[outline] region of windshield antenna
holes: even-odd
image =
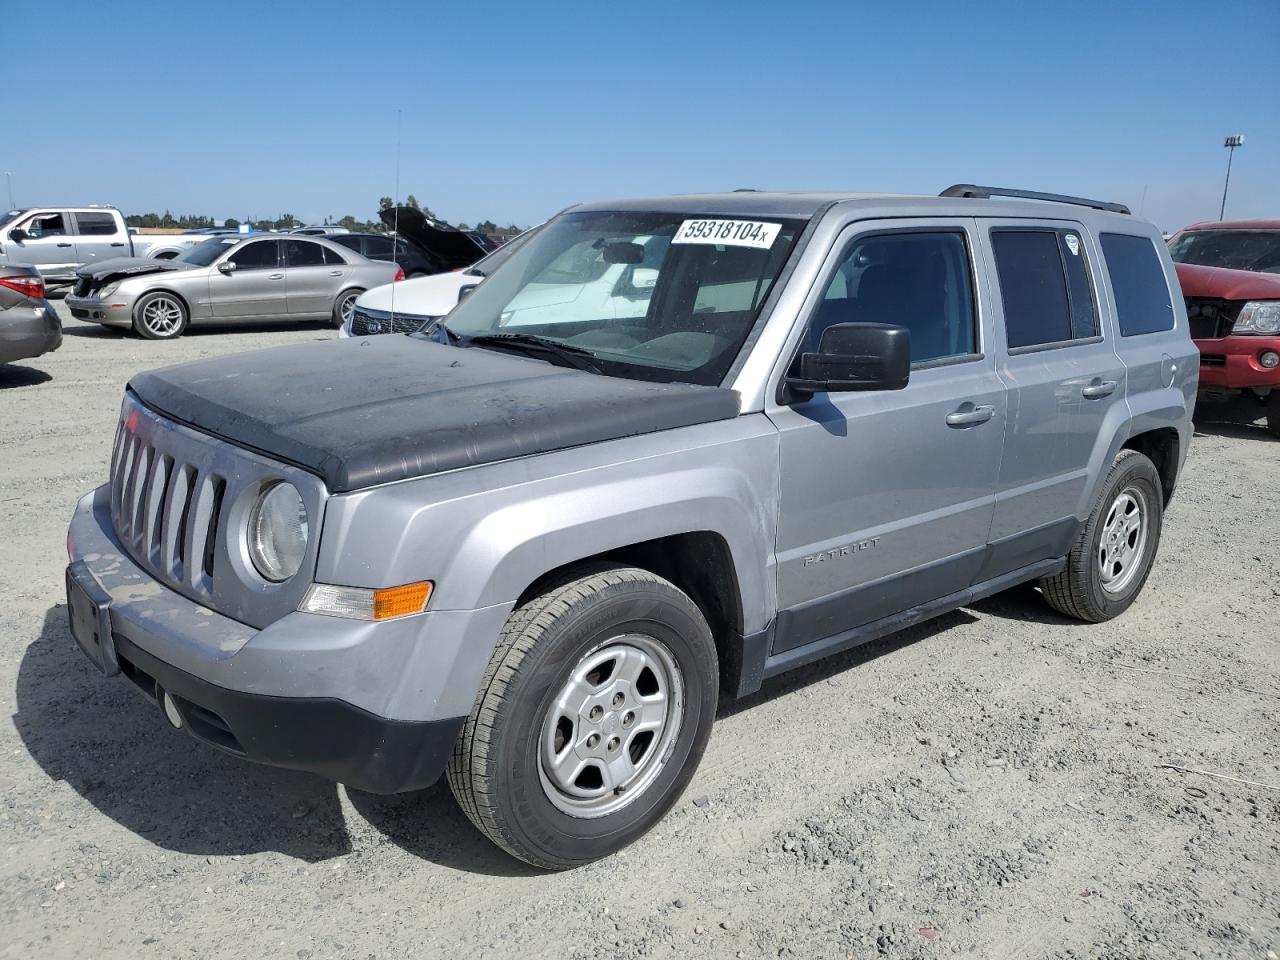
[[[398,250],[398,221],[400,205],[400,194],[399,196],[402,132],[402,108],[397,108],[397,136],[395,162],[394,188],[393,193],[395,208],[393,216],[392,262],[396,263],[396,254]],[[395,304],[395,293],[396,289],[393,280],[390,303],[391,323],[394,330]]]

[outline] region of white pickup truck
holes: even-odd
[[[151,257],[169,260],[209,237],[202,234],[185,234],[145,237],[132,235],[120,210],[107,206],[53,206],[12,210],[0,216],[0,265],[33,266],[51,283],[74,282],[77,269],[84,265],[120,257]]]

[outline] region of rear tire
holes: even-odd
[[[133,329],[141,337],[152,340],[168,340],[175,339],[182,335],[189,323],[189,312],[185,303],[177,296],[166,291],[158,291],[143,295],[135,305],[133,313]]]
[[[341,292],[334,302],[331,321],[334,328],[341,328],[348,320],[354,307],[355,302],[364,291],[362,288],[351,288]]]
[[[1155,559],[1162,527],[1163,495],[1160,478],[1152,462],[1140,452],[1125,449],[1117,455],[1103,484],[1099,498],[1067,559],[1067,565],[1060,573],[1040,580],[1044,596],[1051,606],[1065,615],[1089,622],[1101,622],[1119,615],[1133,603],[1145,583]]]
[[[1267,428],[1272,437],[1280,439],[1280,388],[1273,388],[1266,399],[1267,419]]]
[[[456,799],[472,823],[498,846],[527,863],[548,870],[572,868],[612,854],[642,836],[666,813],[692,778],[709,737],[717,704],[718,670],[714,639],[698,607],[671,583],[640,568],[618,568],[588,573],[548,590],[511,614],[491,659],[473,709],[454,748],[446,774]]]

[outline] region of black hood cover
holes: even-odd
[[[466,233],[445,222],[429,217],[420,210],[409,207],[401,206],[384,209],[379,212],[379,217],[389,230],[397,231],[399,236],[419,247],[428,257],[439,262],[446,271],[470,266],[489,252],[480,245]]]
[[[138,374],[128,386],[146,405],[164,415],[237,444],[292,463],[321,476],[331,492],[343,492],[454,469],[738,416],[740,399],[732,389],[646,382],[598,375],[480,348],[458,348],[415,338],[392,336],[288,346],[198,362]]]

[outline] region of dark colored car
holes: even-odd
[[[0,266],[0,364],[36,357],[59,348],[62,342],[61,322],[53,308],[45,298],[45,283],[40,273],[34,267],[16,266]]]
[[[1168,243],[1186,303],[1192,337],[1200,351],[1200,392],[1211,396],[1250,393],[1267,404],[1268,432],[1280,439],[1280,219],[1198,223],[1176,233]]]
[[[468,267],[495,249],[497,245],[483,235],[461,230],[441,220],[429,216],[419,209],[401,206],[381,210],[378,215],[387,229],[424,258],[428,268],[411,270],[409,266],[397,259],[407,276],[435,274]],[[365,254],[375,259],[372,254]]]
[[[369,259],[397,263],[409,279],[425,276],[440,272],[437,262],[406,241],[379,234],[350,233],[328,237],[331,241],[363,255]]]

